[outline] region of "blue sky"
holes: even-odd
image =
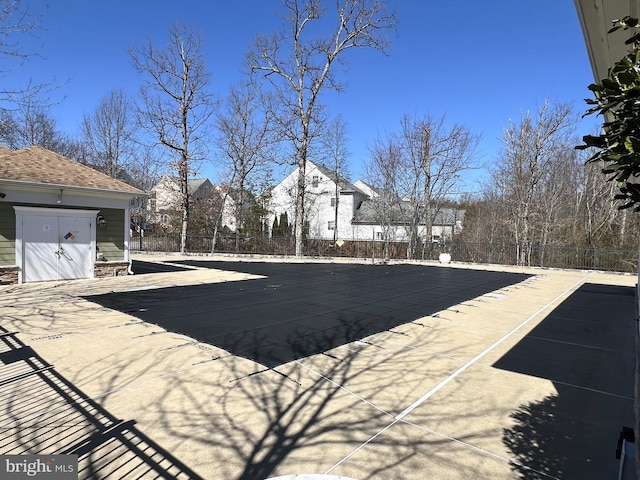
[[[403,114],[445,116],[448,121],[463,124],[482,138],[476,154],[479,163],[490,164],[500,150],[503,129],[512,119],[517,121],[523,111],[536,109],[545,99],[573,103],[578,113],[585,110],[584,98],[589,96],[588,85],[593,78],[576,11],[572,0],[486,0],[479,2],[464,0],[387,0],[389,8],[397,12],[399,24],[397,33],[390,33],[392,45],[388,56],[369,50],[348,51],[347,90],[340,95],[328,94],[324,100],[332,113],[342,115],[349,124],[352,181],[362,176],[361,164],[368,159],[368,147],[377,136],[396,130]],[[133,93],[138,90],[140,78],[131,66],[127,48],[151,39],[157,47],[165,44],[169,27],[176,21],[202,30],[213,92],[221,96],[239,79],[243,57],[256,33],[272,33],[281,23],[275,12],[280,10],[280,0],[244,0],[240,2],[213,0],[54,0],[23,0],[33,14],[43,12],[43,25],[25,45],[41,46],[40,56],[5,74],[4,84],[18,85],[30,77],[36,82],[54,79],[61,84],[53,98],[65,98],[50,111],[63,130],[70,134],[77,132],[83,113],[91,113],[103,96],[113,89],[122,88]],[[591,133],[597,124],[593,117],[581,123],[580,134]],[[216,175],[213,167],[204,164],[201,174],[215,181]],[[476,189],[472,181],[483,176],[480,170],[469,175],[468,191]]]

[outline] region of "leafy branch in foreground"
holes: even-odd
[[[575,147],[579,149],[595,148],[596,152],[589,158],[587,162],[602,162],[604,166],[602,172],[609,176],[609,180],[617,182],[618,192],[613,198],[622,201],[620,209],[632,208],[636,211],[640,211],[640,32],[637,32],[625,42],[630,48],[630,52],[611,67],[606,78],[588,87],[596,98],[584,100],[591,106],[585,115],[597,114],[605,117],[601,135],[587,135],[583,137],[584,144]],[[636,29],[640,26],[638,19],[627,16],[620,20],[616,20],[610,34],[620,29]]]

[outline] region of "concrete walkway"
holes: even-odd
[[[618,471],[614,448],[622,425],[633,425],[634,276],[585,272],[508,268],[409,265],[412,275],[424,274],[424,292],[401,302],[397,281],[382,282],[355,308],[334,296],[334,310],[346,309],[358,325],[386,305],[388,318],[412,311],[416,316],[360,336],[341,337],[344,342],[265,360],[208,337],[206,342],[196,332],[207,332],[225,318],[225,309],[213,307],[222,299],[244,301],[258,295],[237,295],[230,290],[278,288],[283,291],[282,320],[265,326],[253,320],[238,331],[253,332],[263,328],[265,343],[251,343],[252,351],[289,332],[282,324],[303,324],[308,317],[315,333],[319,313],[303,308],[310,304],[327,309],[327,305],[311,301],[295,289],[303,282],[321,284],[321,273],[301,265],[274,265],[210,262],[208,257],[150,256],[137,259],[152,263],[167,260],[155,273],[96,280],[0,287],[0,327],[5,332],[0,369],[0,453],[79,453],[83,478],[140,478],[262,479],[299,473],[339,475],[360,480],[383,478],[423,479],[492,478],[614,478]],[[370,277],[380,281],[381,267],[360,265],[339,290],[352,299]],[[235,311],[233,323],[260,313],[253,309]],[[436,277],[457,280],[439,291]],[[301,270],[307,273],[290,284],[285,280]],[[346,263],[317,263],[331,270]],[[276,303],[267,313],[273,318],[279,313]],[[405,288],[421,290],[418,279]],[[438,304],[443,294],[456,302]],[[500,276],[499,289],[490,286]],[[153,298],[144,306],[139,298]]]

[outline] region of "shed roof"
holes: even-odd
[[[33,146],[18,150],[11,150],[4,147],[0,148],[0,180],[66,187],[86,188],[98,190],[143,195],[142,191],[136,188],[85,165],[81,164],[40,146]]]

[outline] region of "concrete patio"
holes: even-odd
[[[141,478],[264,479],[281,475],[308,474],[340,475],[360,480],[382,478],[614,478],[618,468],[614,450],[621,426],[633,424],[634,319],[634,276],[589,272],[459,265],[379,265],[316,261],[303,264],[253,259],[169,256],[135,257],[146,273],[125,277],[0,287],[0,325],[5,345],[0,354],[0,389],[1,453],[78,453],[82,478]]]

